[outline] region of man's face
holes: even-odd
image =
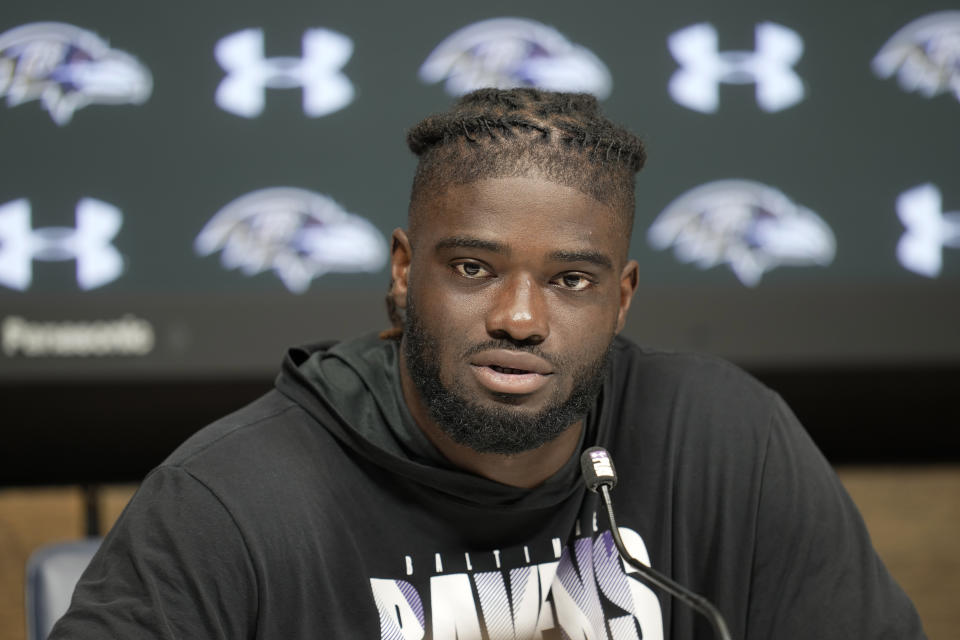
[[[608,207],[577,190],[534,177],[483,180],[453,187],[420,201],[409,239],[400,231],[395,232],[393,263],[396,302],[408,311],[403,340],[404,373],[410,377],[429,416],[454,440],[481,452],[514,453],[538,447],[581,419],[598,392],[610,343],[623,324],[636,281],[636,262],[626,262],[626,223]]]

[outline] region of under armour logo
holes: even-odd
[[[960,248],[960,212],[943,213],[941,195],[938,188],[930,182],[913,188],[903,193],[898,197],[896,205],[898,216],[906,229],[897,244],[897,257],[904,267],[914,272],[931,278],[938,276],[942,268],[942,247]]]
[[[26,290],[32,282],[32,261],[57,261],[76,260],[76,276],[78,285],[85,290],[97,288],[118,278],[123,270],[123,258],[111,242],[122,226],[122,212],[111,204],[91,198],[81,199],[76,208],[76,228],[62,227],[31,228],[31,208],[29,200],[23,198],[0,205],[0,285],[19,290]]]
[[[290,57],[264,58],[264,30],[252,28],[234,33],[220,40],[215,47],[215,57],[227,74],[216,90],[215,100],[217,105],[227,111],[243,117],[253,118],[263,113],[266,88],[285,89],[303,87],[303,112],[310,117],[318,117],[337,111],[350,103],[354,96],[354,86],[341,70],[353,53],[353,40],[341,34],[324,28],[310,29],[304,32],[302,43],[302,58]]]
[[[755,31],[755,51],[718,51],[718,38],[716,29],[709,23],[694,24],[674,33],[668,38],[669,49],[681,68],[674,73],[669,82],[669,91],[674,100],[687,108],[706,113],[715,113],[719,106],[719,87],[720,83],[735,84],[756,83],[756,99],[759,107],[766,112],[775,112],[788,108],[804,98],[804,83],[792,68],[803,55],[803,39],[793,30],[771,22],[757,24]]]

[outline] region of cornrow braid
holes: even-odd
[[[407,145],[419,158],[411,199],[411,212],[421,196],[450,184],[463,184],[486,178],[536,175],[577,189],[623,213],[628,221],[632,220],[634,201],[633,175],[642,168],[646,157],[643,143],[637,136],[606,119],[601,113],[596,98],[586,93],[558,93],[526,88],[508,89],[481,89],[465,95],[448,111],[427,117],[408,132]]]

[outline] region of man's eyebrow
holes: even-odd
[[[560,262],[588,262],[609,269],[613,268],[612,260],[605,254],[599,251],[588,250],[580,251],[575,251],[557,250],[550,254],[549,259]]]
[[[508,255],[511,250],[504,244],[499,242],[470,237],[455,236],[439,240],[435,245],[435,250],[439,250],[455,248],[468,248],[484,250],[504,255]]]

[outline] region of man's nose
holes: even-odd
[[[493,305],[486,317],[486,328],[489,335],[494,338],[539,344],[549,336],[548,312],[544,293],[533,279],[523,274],[504,281],[494,300]]]

